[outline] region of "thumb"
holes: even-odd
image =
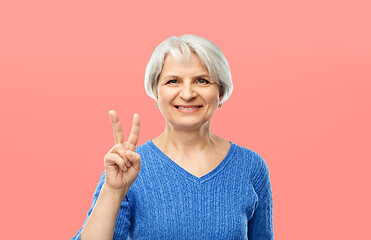
[[[126,155],[129,161],[130,161],[132,165],[135,169],[140,170],[140,155],[138,153],[128,150],[126,151]]]

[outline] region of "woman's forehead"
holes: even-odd
[[[195,54],[193,53],[191,57],[188,61],[179,61],[174,57],[170,54],[169,54],[165,57],[164,62],[162,69],[161,74],[172,75],[176,75],[181,73],[190,72],[200,75],[207,75],[209,74],[207,69],[203,64],[199,57]]]

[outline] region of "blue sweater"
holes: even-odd
[[[141,169],[137,178],[130,188],[122,203],[117,218],[114,235],[114,240],[147,239],[224,239],[273,240],[273,207],[271,186],[268,166],[260,155],[251,150],[232,143],[226,156],[218,166],[207,174],[199,178],[189,173],[164,154],[150,139],[135,150],[141,155]],[[94,193],[93,201],[84,224],[91,213],[96,202],[105,179],[104,171]],[[81,230],[72,239],[80,239]]]

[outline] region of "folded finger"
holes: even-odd
[[[126,151],[123,145],[119,144],[117,146],[116,144],[115,152],[124,160],[126,167],[130,167],[131,165],[130,161],[127,158],[126,153],[125,155]]]
[[[126,153],[126,155],[128,159],[135,168],[140,169],[140,155],[136,152],[132,152],[134,151],[127,150]]]
[[[104,159],[105,165],[106,166],[112,166],[117,165],[122,170],[126,170],[125,163],[125,162],[118,154],[112,153],[107,153]]]

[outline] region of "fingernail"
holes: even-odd
[[[134,153],[132,151],[128,150],[129,154],[129,157],[132,158],[134,157]]]

